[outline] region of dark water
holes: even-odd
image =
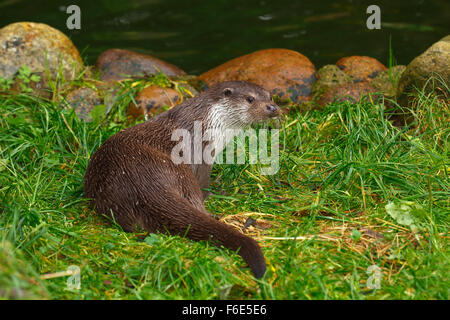
[[[73,41],[89,64],[93,64],[100,53],[109,48],[122,48],[153,55],[175,64],[189,73],[198,74],[235,57],[264,48],[277,47],[297,50],[312,60],[316,67],[335,62],[341,57],[349,55],[366,55],[374,57],[387,65],[389,54],[389,38],[391,38],[394,56],[399,64],[406,64],[437,40],[450,33],[450,0],[382,0],[360,1],[315,0],[309,1],[281,0],[274,1],[264,0],[241,1],[221,0],[124,0],[88,0],[76,1],[32,0],[0,0],[0,27],[16,21],[30,21],[46,23],[66,33]],[[67,29],[65,7],[75,3],[81,7],[81,30],[72,31]],[[377,4],[381,9],[382,30],[368,30],[366,26],[366,7],[371,4]]]

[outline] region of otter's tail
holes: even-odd
[[[166,197],[165,201],[160,202],[152,205],[150,214],[162,214],[161,220],[166,222],[158,229],[162,232],[168,231],[172,234],[185,235],[189,238],[196,241],[205,240],[209,241],[218,246],[223,246],[233,251],[236,251],[246,261],[255,277],[260,278],[264,275],[266,268],[264,257],[261,249],[255,240],[241,233],[233,227],[229,226],[198,210],[183,198],[169,199],[172,197]]]

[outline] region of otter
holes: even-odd
[[[91,157],[84,178],[85,197],[91,199],[97,213],[110,216],[127,232],[131,232],[143,229],[151,233],[166,233],[183,236],[196,241],[206,240],[217,246],[223,246],[238,253],[246,262],[256,278],[262,277],[266,269],[265,260],[261,249],[256,241],[228,225],[217,220],[205,208],[203,203],[207,194],[203,189],[208,188],[212,164],[203,160],[196,163],[175,163],[171,154],[178,142],[172,139],[173,131],[181,129],[193,134],[196,121],[202,124],[203,133],[208,130],[212,131],[213,157],[223,150],[225,142],[218,138],[226,129],[238,129],[279,116],[281,110],[273,101],[269,92],[255,84],[242,81],[230,81],[216,84],[198,95],[147,121],[123,130],[107,139]],[[200,142],[202,149],[206,147],[205,142]],[[192,151],[197,147],[192,143]]]

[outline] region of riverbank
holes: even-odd
[[[282,100],[285,112],[279,124],[280,134],[279,172],[272,176],[260,175],[260,164],[214,165],[212,175],[211,195],[205,207],[218,218],[257,239],[267,260],[267,274],[260,280],[255,280],[237,254],[178,237],[123,232],[120,227],[95,213],[83,197],[83,178],[90,156],[110,136],[153,115],[151,111],[161,112],[201,91],[203,84],[185,75],[143,74],[136,77],[126,76],[112,84],[101,77],[94,68],[81,65],[80,72],[71,75],[72,67],[57,64],[42,70],[33,67],[40,66],[37,58],[33,64],[19,65],[10,78],[3,78],[0,96],[0,249],[0,297],[7,299],[366,299],[447,299],[449,207],[448,144],[450,109],[447,97],[450,91],[445,79],[432,86],[427,82],[418,90],[409,91],[406,105],[370,94],[351,99],[333,99],[321,107],[312,106],[310,101]],[[373,74],[362,67],[349,76],[338,65],[326,68],[332,71],[329,77],[317,72],[325,85],[338,79],[354,87]],[[446,44],[441,41],[419,57],[429,60],[429,53],[445,53]],[[170,98],[159,103],[141,96],[148,90]],[[71,266],[80,271],[79,286],[70,272]],[[411,71],[406,80],[410,83],[423,80]],[[11,49],[26,47],[26,42],[16,41]],[[129,113],[132,106],[139,110],[136,116]],[[307,72],[313,70],[306,60]],[[417,70],[423,70],[417,59]]]
[[[206,208],[226,222],[241,228],[249,216],[258,222],[245,230],[261,243],[268,265],[267,275],[259,282],[253,278],[237,255],[179,237],[125,233],[105,219],[95,214],[83,197],[82,180],[89,157],[107,137],[132,124],[122,112],[129,106],[129,95],[123,93],[119,107],[111,111],[109,121],[95,120],[89,123],[79,119],[72,110],[61,110],[58,103],[38,100],[30,95],[0,95],[0,106],[3,116],[0,120],[1,165],[0,170],[1,199],[0,230],[0,284],[2,298],[99,299],[442,299],[448,299],[448,288],[444,285],[448,270],[448,143],[448,106],[430,96],[420,96],[418,108],[413,126],[402,130],[392,125],[385,117],[381,106],[368,103],[351,104],[347,102],[336,103],[326,110],[295,111],[286,117],[281,128],[280,172],[275,176],[259,176],[258,165],[223,165],[214,167],[212,194]],[[51,278],[55,273],[66,270],[73,264],[81,269],[81,289],[67,290],[67,276]],[[381,272],[380,289],[370,289],[368,268],[374,264]]]

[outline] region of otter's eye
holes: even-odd
[[[228,88],[226,88],[223,92],[225,96],[230,96],[232,94],[232,90]]]
[[[247,101],[250,103],[253,103],[255,100],[255,98],[250,96],[251,97],[247,97]]]

